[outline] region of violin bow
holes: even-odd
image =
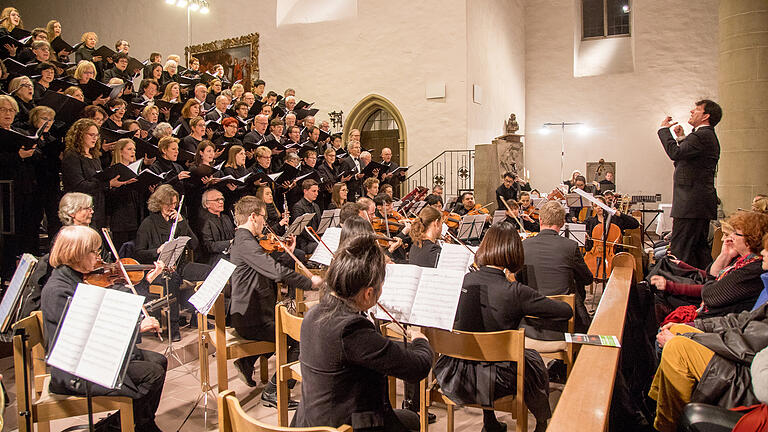
[[[107,228],[102,228],[102,232],[107,242],[110,249],[114,255],[117,263],[126,281],[126,287],[127,285],[134,295],[139,295],[136,290],[123,264],[120,259],[119,255],[115,247]],[[150,316],[145,306],[142,303],[141,309],[145,317],[149,318]],[[157,335],[162,343],[163,339],[160,330],[158,330]]]
[[[403,337],[407,339],[407,333],[403,324],[400,323],[381,303],[377,301],[377,305],[392,321],[394,323],[400,328],[403,333]]]
[[[445,233],[453,240],[459,244],[465,247],[468,251],[472,253],[473,257],[475,255],[475,251],[474,251],[465,243],[456,237],[449,231]]]
[[[265,224],[265,228],[272,234],[273,234],[275,239],[278,243],[284,250],[294,261],[304,275],[305,276],[311,279],[313,275],[306,267],[286,246],[269,226]]]
[[[333,258],[334,254],[333,252],[329,247],[315,231],[312,227],[307,225],[305,229],[310,235],[312,237],[320,244],[324,246],[326,250],[330,253]]]
[[[520,228],[524,233],[528,234],[527,230],[525,229],[523,224],[521,220],[516,216],[512,216],[518,224]],[[513,213],[512,210],[509,205],[504,198],[503,200],[502,198],[502,202],[506,208],[510,213]]]

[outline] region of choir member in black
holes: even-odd
[[[30,49],[31,47],[32,57],[28,59],[25,59],[25,63],[29,65],[32,64],[32,65],[53,60],[51,54],[51,48],[49,43],[45,40],[34,40],[31,44]]]
[[[99,139],[99,130],[95,121],[88,119],[80,119],[75,122],[67,133],[65,141],[66,145],[62,165],[62,180],[64,192],[82,192],[91,195],[94,199],[94,213],[92,227],[99,229],[106,226],[106,193],[109,189],[122,187],[126,182],[119,181],[119,176],[115,176],[107,182],[94,177],[96,173],[103,169],[99,159],[101,153]]]
[[[276,191],[283,196],[288,207],[291,208],[302,198],[303,192],[298,182],[294,179],[292,180],[283,182]],[[296,152],[286,152],[283,166],[281,169],[288,165],[298,169],[300,163],[300,159]]]
[[[201,111],[202,109],[201,116],[208,110],[212,109],[212,104],[208,102],[207,98],[208,94],[208,89],[205,84],[201,83],[197,83],[194,89],[194,98],[201,106]]]
[[[147,204],[150,214],[141,222],[136,236],[134,253],[137,260],[143,263],[148,263],[156,261],[163,249],[164,244],[169,241],[171,230],[176,218],[179,201],[179,194],[170,185],[160,185],[150,197]],[[186,306],[190,294],[185,292],[184,298],[180,297],[182,280],[181,275],[190,264],[186,263],[183,255],[174,271],[168,279],[168,293],[173,295],[177,299],[176,303],[171,304],[170,316],[171,336],[174,341],[180,340],[179,323],[179,307]],[[185,236],[191,237],[186,246],[189,251],[198,248],[198,239],[196,235],[191,229],[186,219],[179,213],[178,222],[174,238]],[[188,280],[199,279],[187,273],[183,273]],[[190,201],[188,205],[197,205]]]
[[[265,142],[274,140],[276,142],[281,144],[285,141],[282,137],[283,129],[283,124],[281,119],[274,119],[270,121],[270,133],[265,138]],[[275,150],[271,150],[271,156],[272,158],[271,167],[274,172],[279,172],[282,167],[284,157],[283,150],[273,149]]]
[[[202,192],[205,188],[211,187],[220,181],[221,172],[212,167],[215,156],[215,145],[208,140],[204,140],[199,144],[192,164],[189,171],[194,174],[196,170],[206,168],[212,168],[214,172],[212,174],[203,176],[193,176],[187,180],[186,197],[192,203],[197,203],[201,202]],[[194,227],[199,227],[199,208],[193,204],[190,208],[188,214],[190,221],[190,225]],[[230,190],[234,189],[234,185],[228,183]]]
[[[433,353],[425,336],[413,327],[407,328],[411,341],[407,346],[381,335],[373,322],[365,316],[365,312],[376,304],[381,295],[385,271],[385,256],[372,234],[347,240],[337,251],[327,273],[325,290],[319,303],[306,314],[301,329],[302,350],[299,357],[302,375],[302,398],[291,426],[301,427],[350,425],[357,431],[379,430],[394,431],[419,430],[418,415],[406,410],[392,410],[387,397],[387,375],[413,382],[423,379],[430,371]]]
[[[109,192],[107,196],[107,213],[109,220],[109,225],[115,246],[119,249],[123,243],[131,241],[135,238],[141,217],[143,206],[140,192],[133,187],[120,187]],[[117,141],[112,154],[112,165],[119,164],[128,165],[136,161],[136,144],[130,139],[124,138]],[[136,180],[132,179],[129,183]]]
[[[35,198],[40,204],[45,212],[47,223],[47,231],[51,237],[60,227],[59,220],[57,216],[57,203],[61,195],[60,177],[61,169],[61,160],[64,149],[63,138],[56,136],[51,132],[55,117],[55,111],[47,106],[39,106],[32,109],[29,113],[28,135],[32,135],[45,125],[41,132],[40,142],[38,146],[39,161],[36,165],[36,178],[39,190]]]
[[[268,147],[262,146],[258,146],[254,151],[256,163],[251,168],[255,174],[259,176],[259,181],[268,181],[262,184],[267,186],[274,191],[277,185],[267,176],[272,173],[271,161],[272,159],[272,152]],[[280,195],[276,201],[281,207],[284,201]],[[257,187],[260,184],[256,183]]]
[[[365,179],[363,183],[363,189],[364,193],[363,196],[368,198],[373,199],[379,194],[379,179],[372,177],[370,177]]]
[[[235,227],[231,217],[224,211],[225,207],[225,202],[223,194],[218,189],[208,189],[203,192],[202,199],[202,207],[206,210],[201,213],[200,243],[202,256],[196,258],[198,262],[206,262],[212,266],[216,264],[220,258],[225,258],[230,246],[231,242],[234,237]]]
[[[252,152],[254,151],[256,147],[262,144],[269,122],[268,117],[260,114],[253,119],[251,131],[245,134],[243,138],[243,144],[247,151]]]
[[[292,127],[296,126],[296,117],[294,113],[289,113],[284,116],[283,121],[284,119],[285,126],[283,131],[284,135],[283,135],[286,140],[288,140],[290,131]],[[294,142],[298,143],[301,142],[300,133],[299,133],[298,138]]]
[[[317,156],[317,152],[314,150],[307,150],[303,153],[302,162],[299,168],[299,177],[316,171]]]
[[[175,136],[181,139],[189,135],[192,131],[192,127],[190,124],[190,120],[200,116],[200,103],[194,98],[190,98],[184,105],[181,110],[181,115],[174,125]]]
[[[98,265],[99,252],[102,248],[102,242],[99,234],[89,227],[69,226],[62,229],[58,234],[50,255],[50,264],[54,269],[43,290],[41,301],[46,339],[50,348],[70,297],[73,296],[79,283],[83,283],[83,275],[93,271]],[[131,358],[128,363],[123,385],[114,390],[93,383],[89,393],[94,396],[111,395],[129,397],[133,399],[133,415],[136,432],[156,432],[160,430],[155,423],[155,414],[161,398],[167,366],[167,360],[163,355],[133,346]],[[85,396],[85,384],[82,379],[56,368],[51,368],[50,390],[52,393]],[[140,332],[157,332],[160,328],[156,318],[144,317],[140,324]],[[154,267],[138,285],[146,290],[148,286],[162,271],[161,263],[156,263]],[[125,290],[125,287],[118,285],[116,289]],[[90,320],[96,317],[83,317]]]
[[[343,205],[347,203],[347,198],[349,190],[345,182],[338,182],[333,185],[331,199],[328,205],[327,209],[330,210],[341,209]]]
[[[144,79],[152,79],[156,81],[160,84],[162,80],[163,74],[163,69],[162,65],[158,62],[153,62],[148,65],[144,70],[149,73],[144,74]]]
[[[225,114],[229,100],[226,96],[220,95],[215,98],[215,103],[214,108],[206,113],[205,118],[206,121],[210,120],[221,123],[221,121],[225,118]]]
[[[15,100],[18,106],[18,111],[15,118],[14,123],[18,128],[25,128],[29,120],[29,112],[34,106],[34,86],[31,80],[25,76],[12,79],[8,86],[8,91]]]
[[[315,202],[319,192],[319,187],[317,181],[311,179],[303,181],[301,185],[303,196],[291,209],[290,217],[292,222],[298,217],[309,213],[314,214],[311,222],[307,225],[317,230],[321,216],[321,211],[319,207]],[[297,239],[297,247],[310,254],[315,250],[317,243],[309,237],[305,230]]]
[[[78,64],[73,77],[78,85],[83,86],[87,84],[90,80],[95,79],[98,71],[96,66],[92,62],[84,60]],[[110,99],[107,97],[100,97],[94,100],[85,100],[86,103],[90,103],[96,105],[104,105]]]
[[[292,126],[286,126],[287,138],[285,144],[287,146],[292,146],[298,149],[300,145],[300,128],[294,125]]]
[[[179,82],[178,65],[178,61],[171,59],[167,60],[163,69],[162,76],[160,81],[162,86],[167,86],[171,82]]]
[[[394,191],[398,191],[399,195],[400,186],[401,182],[405,179],[406,175],[405,171],[397,174],[392,174],[399,166],[396,162],[392,161],[392,152],[390,148],[386,147],[381,150],[381,164],[385,166],[380,175],[381,182],[392,185]]]
[[[105,128],[114,131],[121,130],[125,130],[123,127],[123,121],[127,108],[127,104],[122,98],[116,98],[109,101],[106,106],[107,107],[108,117],[101,126]]]
[[[362,180],[364,176],[362,173],[362,168],[360,160],[360,143],[357,141],[353,141],[348,144],[347,149],[349,156],[342,160],[340,170],[343,172],[348,172],[354,176],[347,182],[351,195],[351,200],[355,200],[361,195]]]
[[[256,197],[263,201],[266,207],[266,225],[274,232],[278,235],[284,235],[287,228],[290,224],[290,212],[288,211],[281,212],[275,202],[272,190],[269,187],[263,186],[258,188],[255,194]]]
[[[180,103],[180,85],[175,82],[171,82],[166,85],[161,101],[174,103]],[[160,108],[160,120],[174,125],[178,120],[179,116],[179,111],[173,111],[169,108]]]
[[[111,78],[121,78],[128,86],[132,86],[132,76],[126,69],[129,62],[129,55],[125,52],[121,52],[113,56],[114,66],[110,69],[106,70],[103,74],[102,78],[102,82],[108,83]]]
[[[238,122],[238,132],[237,134],[238,138],[243,138],[248,131],[248,125],[250,124],[250,120],[248,118],[248,112],[249,108],[246,102],[242,101],[238,101],[233,104],[233,108],[236,114],[236,119]]]
[[[520,205],[515,201],[510,198],[507,202],[508,209],[504,206],[505,216],[504,221],[512,225],[521,232],[523,231],[528,232],[539,232],[540,228],[539,223],[534,220],[527,214],[520,211]],[[522,227],[519,225],[522,224]]]
[[[593,216],[589,218],[585,221],[587,233],[587,238],[585,242],[585,250],[589,251],[592,247],[591,233],[596,226],[601,225],[607,220],[607,213],[597,205],[593,203]],[[617,211],[610,219],[610,223],[618,226],[623,234],[626,230],[639,228],[640,224],[638,220],[632,216]],[[596,196],[595,198],[606,204],[606,199],[602,196]],[[615,247],[615,245],[606,245],[610,247]]]
[[[324,151],[322,163],[317,167],[317,171],[320,178],[320,195],[319,199],[321,208],[330,209],[333,196],[333,187],[337,180],[336,157],[335,151],[331,149],[327,149]],[[340,205],[337,205],[333,208],[340,208]]]
[[[190,134],[183,138],[180,143],[180,148],[191,153],[195,153],[198,147],[205,137],[205,130],[206,128],[205,121],[202,117],[198,116],[193,118],[189,121],[191,128]]]
[[[38,233],[39,221],[42,217],[42,205],[37,196],[40,191],[36,172],[40,163],[40,156],[38,149],[39,142],[29,149],[25,149],[17,143],[11,142],[4,142],[2,146],[14,148],[20,146],[16,152],[5,149],[0,162],[0,179],[13,181],[13,197],[11,198],[15,215],[15,235],[3,236],[4,243],[3,248],[2,276],[8,277],[12,274],[16,264],[15,260],[23,251],[39,255],[39,240]],[[0,128],[17,132],[26,135],[28,131],[12,126],[15,116],[18,111],[18,104],[12,97],[5,95],[0,95]]]
[[[490,332],[517,329],[525,316],[533,316],[547,319],[567,321],[572,315],[572,310],[566,303],[548,299],[533,289],[518,282],[510,282],[506,277],[506,272],[514,273],[522,267],[524,260],[522,243],[516,229],[510,224],[504,222],[494,225],[487,231],[475,256],[475,262],[479,267],[478,271],[468,273],[465,277],[454,323],[454,330],[474,332]],[[494,368],[444,355],[436,362],[434,370],[442,392],[457,403],[490,406],[493,402],[489,396],[498,399],[516,392],[516,364],[511,362],[495,362]],[[526,405],[536,419],[536,431],[544,431],[551,414],[548,398],[548,374],[539,353],[530,349],[525,349],[524,398]],[[484,431],[505,431],[507,426],[497,420],[493,410],[484,410]],[[486,383],[493,387],[477,388],[478,383]]]
[[[222,91],[222,83],[220,79],[213,79],[208,86],[207,91],[206,101],[212,109],[215,104],[216,100]]]
[[[253,172],[245,166],[246,160],[246,153],[243,147],[239,145],[232,145],[229,149],[226,163],[222,169],[222,176],[231,176],[235,178],[241,178]],[[255,181],[259,181],[256,176],[251,176],[246,181],[246,185],[235,185],[234,191],[229,188],[224,190],[227,204],[225,208],[231,209],[235,203],[243,196],[248,195],[252,195],[256,188]]]
[[[79,64],[83,61],[87,61],[94,65],[94,76],[91,78],[95,78],[96,67],[100,70],[102,69],[103,60],[101,56],[94,56],[94,54],[98,40],[96,33],[92,32],[85,32],[81,37],[81,44],[75,52],[75,63]]]
[[[95,105],[89,105],[84,108],[82,115],[83,118],[86,118],[94,121],[98,127],[101,127],[107,118],[108,117],[106,111],[101,106]]]
[[[319,129],[313,126],[309,126],[304,129],[306,134],[306,141],[304,141],[302,145],[311,147],[317,152],[321,152],[321,146],[318,141],[320,133]]]
[[[48,62],[41,62],[37,67],[37,72],[40,76],[34,83],[34,100],[36,104],[48,89],[55,76],[55,68],[53,64]]]
[[[19,11],[13,7],[5,7],[0,14],[0,36],[2,36],[10,33],[17,27],[21,29],[24,28],[22,20],[21,20]]]
[[[244,147],[242,141],[238,138],[236,136],[238,132],[238,120],[232,117],[223,119],[222,124],[224,131],[223,135],[218,137],[213,140],[216,145],[219,146],[219,150],[222,150],[232,146]],[[226,146],[222,146],[226,143]]]
[[[186,189],[184,180],[190,179],[190,172],[184,169],[181,165],[176,162],[179,154],[179,140],[174,137],[163,137],[158,144],[160,155],[154,163],[150,166],[150,170],[157,174],[169,173],[164,177],[164,182],[171,185],[178,193],[183,195]],[[183,209],[181,214],[187,214]]]
[[[275,342],[274,312],[277,296],[277,282],[285,283],[292,289],[303,289],[318,288],[322,283],[322,278],[313,275],[311,280],[295,272],[292,267],[287,267],[277,262],[269,256],[259,243],[258,238],[262,233],[265,224],[266,210],[264,202],[253,196],[245,196],[235,206],[235,218],[237,227],[230,251],[230,260],[236,267],[231,278],[231,300],[229,313],[232,325],[240,336],[247,339]],[[252,377],[255,362],[259,356],[252,356],[236,360],[235,365],[242,379],[250,386],[257,386]],[[276,377],[274,374],[262,393],[261,399],[265,405],[275,407],[277,394]],[[297,360],[299,347],[297,341],[289,340],[289,361]],[[289,250],[293,250],[295,245],[292,239],[285,243]]]

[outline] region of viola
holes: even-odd
[[[443,223],[447,225],[449,229],[454,229],[452,230],[458,229],[459,225],[461,221],[461,215],[456,213],[447,211],[443,211],[443,217],[442,219]]]
[[[100,266],[93,271],[83,276],[86,283],[102,287],[109,287],[118,283],[126,283],[125,279],[118,263],[104,263],[100,260],[99,262]],[[154,265],[144,265],[140,264],[135,260],[131,258],[122,258],[120,260],[127,272],[130,279],[130,283],[135,285],[141,281],[146,271],[154,269]]]
[[[472,209],[468,211],[466,215],[477,215],[481,214],[490,215],[490,214],[486,207],[490,206],[493,203],[489,203],[484,206],[482,206],[479,204],[474,204],[476,205]]]

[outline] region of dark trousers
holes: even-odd
[[[241,327],[235,326],[235,331],[242,337],[246,339],[270,342],[275,342],[275,329],[273,324],[272,326],[256,327]],[[300,352],[300,346],[299,342],[287,336],[288,351],[287,349],[287,362],[293,362],[298,360]],[[273,393],[277,391],[276,384],[277,383],[276,374],[273,374],[264,390],[267,393]],[[249,365],[255,365],[255,363],[261,356],[257,355],[243,358],[243,361],[249,363]],[[289,382],[289,388],[293,388],[295,382]]]
[[[673,221],[673,226],[670,243],[671,252],[674,256],[696,268],[704,269],[712,262],[711,253],[711,249],[708,243],[709,225],[711,220],[707,219],[683,218],[675,217]]]

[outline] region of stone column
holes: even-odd
[[[758,193],[768,193],[768,82],[768,0],[721,0],[719,7],[719,102],[723,109],[723,120],[716,128],[721,146],[721,154],[717,179],[718,194],[728,214],[739,208],[748,208],[753,196]]]
[[[492,140],[491,144],[475,145],[474,193],[476,202],[484,205],[489,202],[495,202],[488,210],[496,210],[495,191],[502,182],[502,175],[509,171],[517,171],[521,176],[525,167],[523,135],[513,134],[506,134]]]

